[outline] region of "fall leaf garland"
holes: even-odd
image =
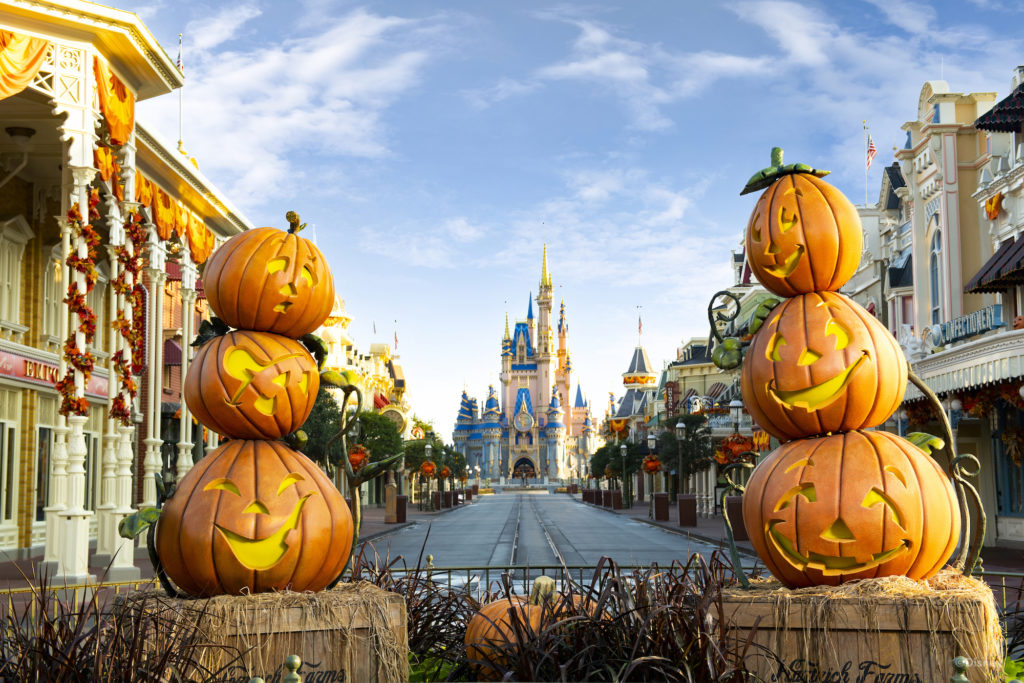
[[[67,215],[73,245],[83,239],[86,245],[86,256],[80,256],[74,248],[68,255],[65,262],[70,269],[84,276],[84,292],[80,288],[77,278],[70,281],[64,302],[68,305],[69,311],[77,317],[78,325],[71,330],[63,345],[64,358],[67,364],[67,371],[63,378],[57,382],[56,388],[62,397],[60,412],[65,415],[87,415],[90,403],[85,398],[76,396],[75,371],[82,373],[84,383],[88,383],[95,365],[95,358],[91,352],[77,346],[77,333],[82,332],[86,347],[93,342],[96,330],[96,314],[87,303],[87,296],[94,288],[98,275],[95,265],[100,241],[99,235],[90,224],[83,221],[78,207],[74,205]],[[99,193],[94,188],[89,195],[89,219],[94,220],[99,217],[97,206],[99,202]]]
[[[111,282],[115,292],[125,298],[126,306],[119,309],[111,325],[125,342],[125,348],[119,349],[112,358],[114,368],[118,378],[119,390],[112,402],[110,410],[111,416],[127,426],[131,424],[130,405],[134,400],[138,389],[134,375],[141,373],[143,365],[143,327],[144,323],[143,306],[144,291],[140,281],[142,262],[140,255],[144,246],[146,232],[141,215],[137,213],[129,217],[124,226],[127,244],[118,246],[115,251],[119,266],[118,276]],[[125,312],[130,305],[131,321],[126,317]]]

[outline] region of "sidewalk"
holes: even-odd
[[[694,539],[718,545],[727,551],[728,545],[724,520],[720,515],[708,518],[698,516],[697,527],[678,527],[678,517],[677,506],[669,505],[669,520],[665,522],[657,522],[649,517],[649,503],[646,499],[643,503],[635,502],[630,510],[613,510],[599,506],[594,506],[614,514],[628,515],[638,521],[661,527],[673,532],[686,535]],[[982,565],[985,572],[992,573],[1024,573],[1024,548],[1015,548],[1000,546],[991,546],[982,548]],[[757,557],[749,541],[737,541],[737,547],[742,555]],[[573,497],[582,503],[582,496],[578,494]],[[1008,579],[1008,584],[1020,582],[1016,579]]]

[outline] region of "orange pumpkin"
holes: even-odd
[[[759,199],[749,220],[746,235],[747,260],[756,278],[771,292],[786,297],[817,291],[836,291],[854,275],[860,262],[862,247],[862,228],[856,208],[842,193],[828,183],[808,173],[796,173],[782,176],[768,187]]]
[[[240,439],[276,439],[300,429],[312,410],[319,387],[319,376],[315,362],[307,350],[297,341],[280,335],[244,330],[237,330],[213,338],[198,349],[185,380],[184,395],[189,408],[198,420],[218,433]]]
[[[436,466],[433,462],[428,460],[423,462],[420,467],[420,471],[423,476],[427,478],[432,478],[436,470]]]
[[[773,575],[790,587],[840,583],[851,580],[894,575],[923,579],[935,574],[951,555],[959,539],[960,518],[959,507],[951,482],[936,462],[913,444],[891,433],[880,431],[853,431],[826,437],[793,441],[779,447],[757,466],[748,483],[743,498],[743,516],[752,544]]]
[[[500,666],[505,662],[498,648],[514,642],[516,638],[512,620],[516,619],[530,630],[535,632],[540,629],[545,615],[544,603],[552,597],[555,585],[552,577],[542,576],[535,579],[529,599],[519,596],[513,596],[486,604],[472,617],[467,625],[464,640],[466,647],[467,661],[478,664],[476,674],[483,680],[498,680],[498,671],[483,664],[488,663]]]
[[[368,460],[369,456],[368,450],[363,445],[356,445],[349,449],[349,458],[350,464],[354,472],[358,472]]]
[[[163,507],[156,533],[156,548],[167,575],[186,593],[199,597],[276,590],[317,591],[326,587],[342,572],[351,550],[354,523],[344,499],[320,468],[302,454],[277,441],[231,441],[198,462],[180,482],[175,493]]]
[[[783,441],[825,433],[873,427],[885,421],[900,405],[905,391],[908,374],[903,352],[894,338],[877,319],[849,298],[833,292],[818,292],[786,299],[773,310],[768,320],[754,336],[742,369],[741,382],[744,405],[760,427]]]
[[[231,327],[277,333],[294,338],[298,338],[317,329],[330,314],[334,301],[333,277],[321,252],[313,243],[296,234],[268,227],[243,232],[233,237],[213,253],[206,266],[203,275],[204,290],[213,312]]]

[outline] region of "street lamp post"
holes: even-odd
[[[648,494],[649,498],[649,518],[653,520],[653,508],[654,484],[654,472],[649,472],[649,490]],[[647,441],[649,454],[654,454],[657,443],[657,436],[650,432],[647,437]]]
[[[428,510],[433,511],[432,492],[431,488],[432,486],[430,479],[428,477],[427,484],[427,498]],[[432,446],[429,442],[424,445],[425,453],[425,461],[431,461]]]
[[[626,465],[627,447],[624,442],[620,447],[620,451],[622,462],[621,480],[622,484],[623,505],[627,509],[631,509],[631,504],[629,504],[628,482],[626,470]]]
[[[682,447],[683,441],[686,431],[686,426],[681,418],[675,426],[675,433],[677,441],[677,457],[676,480],[676,492],[677,496],[683,492],[682,485]]]
[[[480,473],[481,469],[479,465],[474,466],[474,468],[476,476],[476,483],[479,490],[479,488],[481,484],[480,477]]]

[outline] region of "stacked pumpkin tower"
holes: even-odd
[[[914,444],[889,432],[869,430],[884,422],[901,404],[908,378],[907,363],[897,341],[873,315],[838,291],[857,270],[862,248],[862,229],[856,209],[843,194],[820,178],[827,173],[799,163],[783,167],[781,149],[773,149],[772,166],[753,176],[743,193],[766,188],[753,210],[745,237],[747,258],[752,272],[767,289],[784,298],[768,315],[752,338],[742,367],[742,392],[745,406],[759,425],[784,443],[756,467],[744,492],[743,517],[756,552],[779,580],[791,587],[841,583],[850,580],[895,575],[921,579],[935,574],[951,555],[959,539],[960,515],[953,487],[938,463]]]
[[[351,549],[353,529],[349,507],[334,485],[316,464],[278,439],[298,431],[311,412],[320,384],[317,364],[303,343],[330,313],[334,297],[333,277],[319,248],[301,236],[298,216],[289,212],[289,231],[266,227],[244,232],[230,239],[213,254],[203,274],[205,292],[217,320],[214,335],[199,347],[186,376],[184,397],[198,421],[229,439],[189,471],[163,508],[156,534],[156,550],[164,571],[184,593],[197,597],[282,590],[319,591],[334,582],[346,565]]]

